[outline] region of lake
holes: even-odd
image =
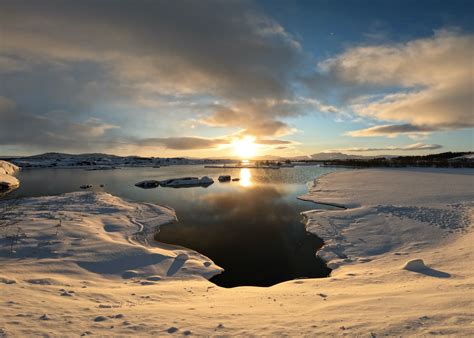
[[[217,264],[226,270],[210,280],[218,285],[228,287],[248,285],[259,286],[269,286],[284,281],[300,278],[326,277],[331,272],[320,259],[315,256],[316,250],[322,246],[322,239],[306,232],[299,212],[312,209],[329,207],[298,200],[297,196],[307,193],[309,183],[322,174],[341,169],[314,166],[274,169],[233,169],[205,168],[201,165],[183,165],[157,168],[126,168],[114,170],[88,171],[81,169],[25,169],[17,175],[21,182],[20,188],[11,193],[8,197],[23,197],[51,195],[81,190],[79,186],[86,184],[94,185],[92,190],[104,191],[128,200],[150,202],[172,207],[176,211],[179,223],[162,226],[155,239],[164,243],[180,245],[197,251],[209,257]],[[142,189],[133,185],[139,181],[151,179],[160,180],[175,177],[205,175],[214,178],[215,183],[208,187]],[[241,181],[221,183],[216,180],[223,173]]]

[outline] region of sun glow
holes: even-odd
[[[250,170],[247,168],[241,168],[240,173],[240,185],[244,187],[248,187],[252,185],[251,177],[252,177]]]
[[[256,155],[257,150],[257,146],[254,142],[255,138],[250,136],[247,136],[243,138],[235,141],[232,144],[234,148],[234,153],[241,158],[246,159],[250,158]]]

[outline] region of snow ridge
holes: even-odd
[[[346,264],[370,262],[383,254],[401,252],[409,252],[433,245],[450,234],[466,232],[473,222],[474,193],[472,189],[472,175],[463,170],[459,175],[455,168],[444,176],[443,184],[439,184],[439,174],[418,169],[412,172],[408,170],[378,169],[370,169],[347,172],[332,173],[319,178],[315,181],[308,194],[301,197],[306,200],[346,207],[346,210],[313,210],[302,213],[306,220],[306,229],[325,240],[325,244],[317,253],[332,270]],[[377,200],[384,204],[372,204]],[[424,189],[413,189],[421,185]],[[428,204],[427,199],[436,202]],[[445,190],[445,185],[451,187]],[[387,196],[386,191],[392,192]],[[385,195],[380,194],[381,190]]]
[[[0,160],[0,196],[4,195],[14,189],[18,188],[20,184],[19,180],[13,176],[19,169],[19,167],[11,163],[6,161]]]

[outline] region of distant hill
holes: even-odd
[[[405,167],[409,166],[418,167],[442,167],[446,168],[450,167],[461,168],[474,168],[474,157],[472,152],[446,152],[437,154],[419,155],[399,156],[388,158],[384,158],[380,156],[376,158],[352,158],[325,160],[325,162],[333,165],[340,165],[354,167]]]
[[[46,153],[29,156],[24,156],[21,158],[28,159],[47,159],[51,160],[69,158],[118,158],[119,156],[100,153],[95,153],[73,154],[61,153],[53,152],[50,152]]]
[[[338,152],[321,152],[323,153],[318,153],[311,155],[311,159],[321,161],[343,160],[352,160],[359,159],[363,160],[377,158],[391,158],[398,157],[398,155],[382,155],[372,156],[354,155],[350,155]]]

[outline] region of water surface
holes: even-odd
[[[21,171],[17,176],[23,184],[8,197],[38,196],[51,195],[80,190],[79,185],[92,184],[94,190],[105,191],[129,200],[150,202],[170,206],[176,210],[179,222],[175,224],[162,226],[161,231],[154,237],[159,241],[191,248],[209,257],[217,264],[225,269],[224,273],[211,279],[216,284],[227,287],[246,285],[267,286],[291,279],[309,277],[326,277],[330,270],[314,254],[322,244],[321,239],[305,231],[299,212],[319,207],[326,208],[309,202],[300,201],[296,197],[307,192],[308,184],[316,177],[336,169],[311,166],[278,169],[230,169],[208,168],[198,165],[155,168],[130,168],[102,171],[88,171],[80,169],[34,169]],[[147,179],[162,179],[184,176],[205,176],[213,177],[217,182],[208,187],[143,189],[133,186],[136,182]],[[217,177],[224,174],[240,178],[239,182],[218,183]]]

